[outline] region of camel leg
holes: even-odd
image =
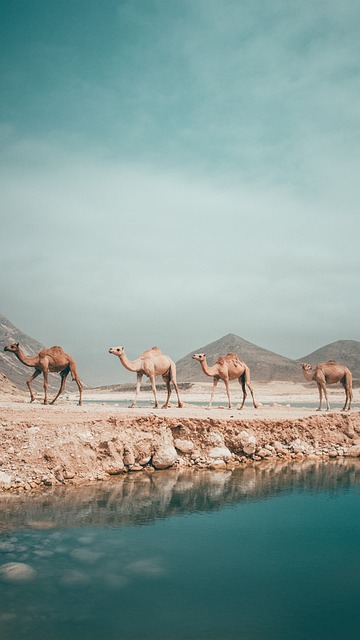
[[[79,401],[78,405],[81,406],[82,406],[82,385],[80,379],[77,377],[73,379],[76,383],[78,387],[79,391]]]
[[[219,379],[220,378],[214,377],[213,378],[213,386],[210,399],[208,406],[208,408],[211,408],[213,400],[216,390]]]
[[[44,370],[43,372],[44,380],[44,405],[47,405],[48,403],[48,371]]]
[[[41,371],[37,370],[36,369],[30,379],[26,383],[29,389],[31,400],[30,402],[32,402],[35,400],[35,396],[32,390],[31,384],[33,380],[41,374]]]
[[[72,380],[77,384],[79,391],[79,401],[78,405],[81,406],[82,404],[82,385],[80,380],[78,376],[76,367],[72,364],[70,362],[70,366],[69,364]]]
[[[167,373],[162,376],[164,382],[165,382],[167,390],[167,398],[165,402],[162,406],[161,408],[168,408],[171,395],[170,376],[168,371]]]
[[[254,408],[258,408],[258,404],[255,401],[253,389],[249,382],[248,381],[247,385],[250,391],[252,397],[253,405]]]
[[[65,388],[66,379],[69,372],[69,369],[62,372],[60,373],[61,377],[61,383],[60,388],[57,394],[54,399],[50,402],[51,405],[55,403],[58,397],[61,395]]]
[[[351,406],[352,394],[352,390],[349,384],[343,383],[343,385],[345,393],[345,403],[341,411],[350,410]]]
[[[151,385],[154,397],[154,408],[158,408],[157,392],[156,391],[155,376],[151,374],[150,379]]]
[[[229,382],[225,377],[224,382],[226,389],[226,391],[228,399],[228,408],[231,409],[231,399],[230,395]]]
[[[245,403],[246,397],[247,396],[245,382],[243,375],[238,378],[238,380],[242,388],[243,396],[242,403],[238,410],[240,410],[242,409]]]
[[[321,411],[322,405],[322,388],[320,384],[318,383],[317,383],[319,395],[319,408],[318,406],[317,411]]]
[[[177,395],[178,401],[178,408],[184,407],[183,406],[183,404],[180,398],[179,390],[176,378],[176,373],[174,367],[171,367],[170,370],[170,379],[173,384]]]
[[[327,389],[326,384],[324,384],[323,389],[326,402],[326,410],[329,411],[330,409],[330,405],[328,399]]]
[[[141,381],[142,379],[142,375],[141,373],[137,373],[137,378],[136,391],[134,399],[132,403],[129,407],[129,408],[133,408],[136,407],[137,398],[139,394],[140,390]]]

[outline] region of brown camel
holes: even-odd
[[[206,353],[193,354],[193,359],[199,361],[205,374],[213,378],[213,386],[208,408],[211,408],[213,399],[217,386],[219,380],[222,379],[225,384],[229,409],[231,408],[231,402],[229,386],[229,381],[238,379],[242,387],[243,395],[242,403],[239,409],[243,408],[247,394],[246,389],[246,385],[251,393],[254,409],[258,406],[255,402],[253,390],[250,381],[250,372],[249,368],[245,363],[240,361],[236,353],[230,353],[225,356],[220,356],[214,365],[209,367],[206,361]]]
[[[180,399],[178,386],[176,379],[176,368],[175,364],[168,356],[163,354],[158,347],[153,347],[152,349],[144,351],[135,361],[130,361],[125,354],[124,346],[110,348],[108,352],[118,357],[125,368],[137,374],[137,379],[136,392],[134,400],[130,406],[132,408],[136,406],[137,397],[139,395],[142,376],[145,375],[150,379],[155,402],[154,407],[157,408],[158,404],[155,381],[155,377],[161,375],[167,387],[167,398],[162,408],[168,408],[171,394],[170,382],[172,382],[175,388],[178,400],[178,407],[182,407],[183,405]]]
[[[345,392],[345,403],[342,411],[347,409],[350,410],[351,402],[353,398],[352,389],[352,372],[346,367],[339,364],[332,360],[323,363],[319,363],[313,370],[311,365],[306,363],[302,363],[302,370],[307,381],[315,381],[318,387],[319,395],[319,406],[317,410],[320,411],[322,406],[322,393],[323,391],[326,401],[327,410],[330,410],[326,385],[340,382],[344,388]]]
[[[42,373],[44,377],[44,405],[48,404],[47,392],[48,390],[48,376],[49,372],[60,373],[61,379],[61,384],[60,389],[56,396],[49,404],[54,404],[60,394],[64,391],[66,379],[69,373],[71,373],[72,378],[76,383],[78,387],[80,396],[78,405],[82,405],[82,386],[77,373],[76,363],[71,356],[65,353],[61,347],[57,346],[41,350],[36,356],[32,357],[25,356],[18,342],[5,347],[3,351],[8,351],[14,353],[19,360],[26,366],[35,368],[35,371],[27,383],[30,393],[32,403],[35,399],[31,386],[32,381]]]

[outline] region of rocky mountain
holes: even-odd
[[[177,369],[177,376],[179,381],[198,382],[211,381],[211,379],[204,374],[199,363],[192,359],[193,353],[205,353],[207,357],[207,361],[209,365],[213,365],[219,356],[232,352],[237,353],[239,359],[243,361],[249,366],[252,380],[259,382],[268,382],[274,380],[282,381],[303,382],[302,372],[298,362],[282,356],[255,345],[234,334],[228,334],[216,341],[206,345],[198,347],[182,358],[176,363]]]
[[[12,353],[4,352],[4,347],[14,342],[20,343],[26,355],[33,356],[45,347],[39,342],[24,333],[16,327],[4,316],[0,314],[0,372],[11,382],[19,388],[23,390],[28,390],[26,382],[32,374],[33,370],[23,365]],[[39,377],[33,384],[34,390],[38,391],[43,389],[43,380]],[[53,389],[58,389],[60,383],[54,379],[50,380],[54,376],[49,376],[49,385]],[[4,382],[0,379],[0,385]]]
[[[306,362],[314,366],[319,363],[329,360],[335,360],[340,364],[347,366],[352,371],[354,386],[360,386],[360,342],[353,340],[341,340],[329,344],[299,359],[298,362]]]

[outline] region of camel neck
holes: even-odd
[[[200,361],[201,366],[204,373],[209,376],[211,377],[215,374],[214,369],[213,367],[209,367],[205,358],[204,360]]]
[[[19,346],[18,349],[15,353],[16,357],[25,365],[29,367],[34,367],[38,362],[38,357],[36,356],[31,358],[26,356],[23,352]]]
[[[315,374],[314,370],[307,371],[304,369],[303,368],[303,373],[306,380],[309,381],[309,382],[313,380],[314,372]]]
[[[124,367],[128,370],[132,372],[136,372],[138,371],[138,367],[136,365],[136,361],[130,361],[127,357],[125,353],[122,353],[119,357]]]

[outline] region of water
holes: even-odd
[[[63,640],[265,640],[358,638],[360,619],[360,460],[340,462],[289,464],[271,462],[233,471],[156,472],[151,475],[127,474],[107,484],[80,489],[60,489],[41,496],[1,498],[0,503],[0,569],[10,562],[26,562],[36,573],[29,582],[17,583],[0,576],[0,640],[42,639]]]
[[[89,400],[85,399],[83,402],[84,406],[88,405],[92,406],[97,405],[108,405],[112,407],[125,407],[129,408],[131,404],[131,400],[127,399],[108,400],[94,399]],[[311,402],[307,401],[293,402],[291,403],[278,401],[275,403],[279,406],[297,408],[316,409],[319,405],[318,401]],[[344,405],[344,400],[338,401],[330,400],[330,404],[331,410],[341,410]],[[206,408],[208,407],[208,401],[198,401],[194,400],[188,403],[191,406]],[[148,407],[146,408],[153,407],[153,402],[148,400],[141,400],[137,402],[137,407],[141,408]],[[227,401],[214,401],[212,407],[213,409],[220,408],[228,409]],[[352,402],[352,408],[355,409],[360,408],[360,403]],[[240,399],[237,402],[233,401],[233,410],[240,404]],[[246,402],[245,407],[252,408],[252,405],[250,401]],[[273,402],[264,403],[264,406],[271,406]],[[322,410],[325,411],[326,405],[323,400]],[[161,407],[161,402],[158,403]]]

